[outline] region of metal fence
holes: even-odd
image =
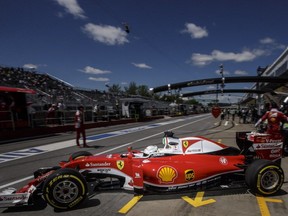
[[[0,111],[0,128],[13,128],[11,129],[15,130],[15,125],[14,116],[12,111]]]

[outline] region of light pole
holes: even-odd
[[[218,67],[220,67],[220,72],[222,79],[222,83],[220,85],[221,89],[221,93],[223,97],[223,93],[225,85],[224,69],[224,68],[222,64]],[[218,106],[218,95],[219,85],[217,82],[216,93],[216,103]]]
[[[257,95],[257,115],[260,116],[261,114],[261,95],[259,92]],[[258,65],[257,72],[257,76],[261,77],[264,72],[266,68],[262,68],[259,66]],[[256,89],[259,90],[260,90],[260,84],[258,81],[256,84]]]
[[[225,85],[225,84],[224,69],[222,63],[220,66],[220,73],[222,77],[221,90],[221,91],[223,97],[223,93]]]

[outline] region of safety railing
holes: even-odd
[[[12,112],[10,111],[0,111],[0,130],[3,129],[10,129],[15,130],[15,125],[14,116]]]

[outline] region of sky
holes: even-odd
[[[168,84],[208,78],[220,78],[219,67],[223,65],[225,77],[238,76],[256,76],[257,66],[266,67],[273,63],[288,46],[288,30],[287,26],[288,14],[288,0],[282,0],[144,0],[0,0],[0,66],[21,67],[35,70],[39,73],[47,73],[69,83],[74,86],[88,89],[107,90],[107,85],[120,85],[122,89],[129,86],[131,82],[151,88]],[[182,93],[216,89],[215,85],[180,89]],[[224,89],[235,88],[251,88],[252,83],[227,83]],[[241,96],[229,96],[231,100]]]

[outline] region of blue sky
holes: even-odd
[[[105,84],[118,84],[123,87],[127,86],[130,82],[151,87],[198,79],[219,77],[219,65],[223,63],[225,76],[231,76],[256,75],[256,70],[258,66],[264,67],[273,63],[288,45],[287,36],[288,0],[180,0],[33,0],[0,0],[0,65],[6,66],[34,68],[40,73],[48,73],[70,83],[75,86],[92,89],[106,90]],[[216,88],[216,86],[203,86],[182,89],[182,93]],[[242,84],[227,84],[225,88],[251,88],[251,82]],[[125,32],[125,23],[129,26],[130,33]]]

